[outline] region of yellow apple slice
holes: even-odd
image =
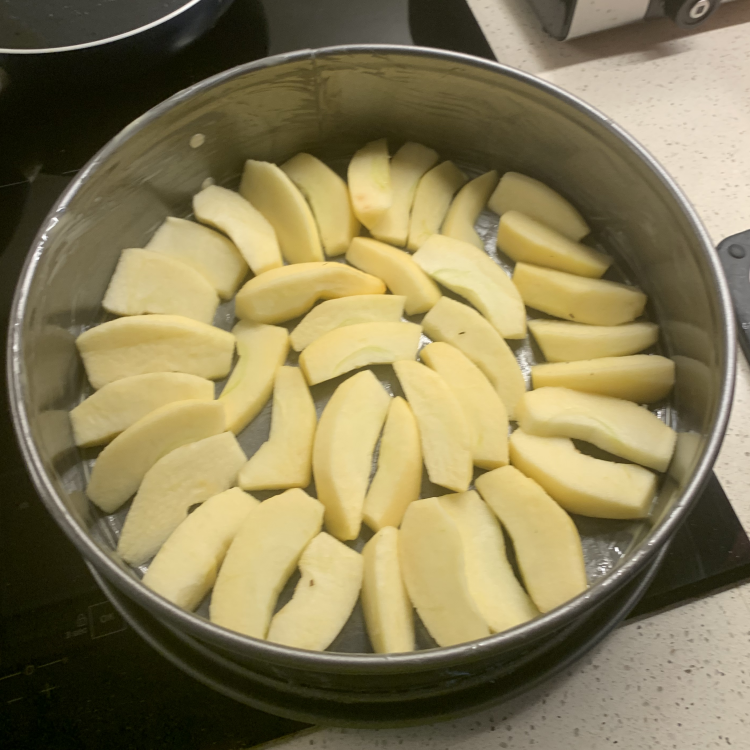
[[[528,325],[545,358],[551,363],[595,359],[607,357],[619,357],[635,354],[655,344],[659,336],[659,327],[656,323],[638,322],[614,326],[591,326],[584,324],[541,319],[529,321]]]
[[[277,372],[274,385],[271,425],[269,440],[263,444],[240,471],[238,485],[247,490],[302,488],[310,484],[311,476],[312,448],[317,421],[315,405],[302,372],[297,367],[281,367]]]
[[[223,405],[226,415],[226,428],[238,435],[257,415],[271,396],[277,372],[284,363],[289,351],[289,335],[285,328],[255,323],[248,321],[239,321],[232,330],[237,342],[238,361],[231,375],[219,397],[219,402]]]
[[[518,401],[526,390],[526,386],[523,375],[512,351],[496,330],[475,309],[444,296],[424,318],[422,323],[425,334],[434,340],[450,344],[458,349],[481,370],[493,386],[504,405],[509,419],[514,419],[515,408]]]
[[[471,449],[474,465],[486,469],[497,468],[508,464],[508,419],[505,407],[485,375],[459,350],[449,344],[442,342],[435,342],[423,348],[420,353],[421,359],[445,381],[460,404],[467,421],[472,438]]]
[[[323,247],[328,256],[336,256],[345,253],[352,238],[360,233],[360,224],[353,212],[346,182],[324,163],[312,155],[305,153],[299,153],[283,164],[281,168],[303,194],[309,203],[316,221]]]
[[[646,518],[657,487],[657,475],[639,466],[600,460],[579,452],[570,439],[533,436],[517,429],[510,437],[510,453],[511,463],[527,476],[533,479],[557,502],[568,512],[592,517],[618,519]]]
[[[535,388],[547,386],[557,386],[632,401],[641,404],[654,402],[666,397],[673,387],[675,380],[675,364],[671,359],[655,355],[632,355],[620,357],[605,357],[593,360],[544,364],[532,367],[531,372],[532,382]]]
[[[362,583],[363,563],[361,555],[325,532],[321,532],[308,545],[299,559],[300,578],[291,600],[273,616],[269,627],[267,639],[272,642],[292,647],[318,651],[322,651],[329,647],[350,617],[358,598]]]
[[[406,361],[393,363],[394,369],[418,424],[424,462],[430,481],[452,490],[460,492],[467,490],[471,481],[473,471],[471,449],[471,436],[466,418],[458,401],[444,380],[437,374],[421,363]]]
[[[427,172],[420,181],[417,187],[410,220],[407,246],[409,250],[416,251],[432,234],[438,234],[448,211],[453,196],[467,181],[467,176],[450,161],[445,161]]]
[[[162,457],[179,447],[221,433],[225,430],[225,419],[223,409],[217,401],[180,401],[162,406],[143,417],[124,431],[102,450],[94,465],[86,491],[89,498],[106,513],[112,513],[137,491],[145,475]]]
[[[238,193],[212,184],[193,197],[193,207],[196,218],[201,222],[217,229],[228,235],[255,275],[283,266],[283,262],[278,240],[273,227],[261,213]]]
[[[198,223],[175,217],[167,217],[163,223],[145,246],[146,250],[161,253],[181,261],[200,273],[213,287],[222,299],[230,299],[234,296],[242,281],[248,272],[248,265],[234,244],[224,236]]]
[[[507,172],[503,176],[489,200],[489,208],[497,214],[503,214],[512,210],[520,212],[546,225],[574,241],[578,241],[590,233],[590,229],[581,215],[570,203],[559,194],[540,181],[516,172]]]
[[[375,653],[401,653],[414,651],[415,647],[413,613],[401,572],[398,547],[399,530],[391,526],[385,526],[367,542],[362,552],[364,566],[361,597],[367,632]]]
[[[385,294],[385,285],[380,279],[339,262],[316,262],[289,265],[255,277],[246,283],[235,298],[237,316],[263,323],[279,323],[307,313],[317,301],[357,295]]]
[[[480,214],[487,204],[488,199],[497,184],[498,178],[498,172],[492,170],[472,180],[463,186],[453,200],[447,213],[441,229],[441,234],[470,244],[480,249],[484,248],[483,240],[476,231],[474,227]]]
[[[392,204],[393,196],[390,161],[386,139],[381,139],[369,143],[355,153],[348,166],[348,188],[354,213],[358,220],[368,229],[374,226]]]
[[[237,474],[247,458],[231,432],[224,432],[177,448],[157,461],[146,474],[128,512],[118,543],[117,551],[124,561],[135,566],[143,564],[156,554],[160,547],[187,516],[190,508],[235,485]]]
[[[474,490],[463,493],[443,496],[438,499],[457,526],[463,545],[466,575],[469,591],[483,617],[493,632],[501,632],[521,624],[537,616],[539,612],[517,580],[506,555],[502,529],[491,511]]]
[[[154,410],[173,402],[191,400],[212,401],[214,397],[214,385],[211,381],[192,375],[181,373],[160,372],[132,376],[110,383],[84,400],[69,413],[76,444],[82,448],[106,444],[122,432]]]
[[[507,530],[512,540],[521,574],[531,597],[541,612],[548,612],[587,590],[587,580],[581,542],[576,526],[564,510],[535,482],[510,465],[482,475],[477,481],[477,488]]]
[[[235,346],[235,336],[225,331],[181,316],[146,315],[122,318],[104,323],[88,330],[78,336],[76,344],[92,387],[98,389],[109,383],[126,377],[153,372],[182,372],[213,380],[225,377],[230,370]]]
[[[363,519],[374,532],[388,526],[398,526],[408,505],[419,498],[422,474],[422,457],[419,430],[414,416],[407,402],[400,396],[391,400],[380,443],[377,468],[364,502]]]
[[[182,521],[165,542],[151,563],[142,580],[144,585],[179,606],[192,611],[197,607],[212,587],[229,545],[250,512],[259,502],[238,488],[232,488],[210,498]]]
[[[595,325],[614,326],[630,322],[642,314],[647,300],[647,295],[634,287],[606,280],[587,278],[563,272],[518,262],[514,268],[513,281],[526,305],[559,318]]]
[[[504,270],[483,251],[456,239],[439,235],[432,235],[413,256],[415,262],[428,274],[439,283],[470,301],[487,319],[503,338],[521,339],[526,337],[526,310],[520,294]]]
[[[219,572],[210,602],[210,620],[218,625],[255,638],[265,638],[279,594],[296,567],[301,554],[313,538],[320,532],[324,511],[323,506],[300,489],[290,489],[261,503],[251,511],[232,542]]]
[[[313,451],[313,473],[319,501],[326,507],[326,526],[330,533],[343,541],[356,539],[360,531],[363,506],[372,467],[372,456],[390,404],[390,398],[371,370],[364,370],[343,382],[336,390],[325,407],[321,415],[315,437]]]
[[[425,626],[438,645],[444,647],[475,640],[490,635],[489,628],[470,593],[466,573],[464,547],[458,527],[437,498],[414,501],[406,511],[399,535],[399,555],[403,577],[411,601]]]
[[[408,322],[373,322],[352,325],[330,331],[317,339],[300,354],[299,364],[309,384],[314,385],[358,368],[376,364],[390,364],[403,360],[416,359],[422,332],[421,326]]]
[[[368,238],[356,237],[352,242],[346,254],[346,260],[354,266],[383,280],[392,293],[406,297],[405,310],[407,315],[416,315],[427,311],[440,299],[441,293],[438,287],[407,253],[384,243]]]

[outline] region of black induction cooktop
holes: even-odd
[[[48,515],[25,472],[6,405],[0,429],[0,745],[6,750],[33,748],[90,750],[158,747],[164,750],[227,750],[255,745],[304,728],[301,724],[265,714],[220,696],[185,676],[131,631],[94,582],[79,555]],[[70,178],[96,150],[136,116],[178,90],[229,67],[275,53],[342,43],[397,43],[439,47],[495,59],[464,0],[264,0],[237,0],[210,33],[173,59],[134,81],[123,80],[114,85],[90,85],[39,101],[27,101],[0,117],[0,314],[0,326],[6,329],[12,292],[37,227]],[[673,542],[662,567],[632,616],[641,616],[750,578],[750,543],[716,478],[712,477],[698,503]]]

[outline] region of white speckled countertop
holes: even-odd
[[[476,750],[534,748],[541,750],[596,750],[612,747],[634,750],[661,748],[750,748],[750,585],[745,585],[621,628],[568,672],[511,703],[453,722],[403,730],[316,730],[280,744],[287,750],[356,750],[379,747]],[[468,0],[499,60],[537,75],[570,91],[606,113],[643,143],[677,180],[697,209],[714,241],[750,228],[750,1],[743,0],[721,7],[700,32],[687,35],[666,19],[608,31],[572,42],[558,43],[544,34],[527,0]],[[732,420],[715,470],[746,530],[750,528],[750,372],[741,352]]]

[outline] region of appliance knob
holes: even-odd
[[[686,28],[693,28],[701,24],[718,8],[721,0],[665,0],[665,14],[669,17],[679,26]]]

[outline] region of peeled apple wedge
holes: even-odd
[[[265,639],[279,594],[296,567],[300,557],[311,540],[320,532],[324,510],[321,504],[300,489],[290,489],[261,503],[250,512],[232,542],[219,572],[212,594],[210,605],[210,620],[218,625],[255,638]]]
[[[372,322],[397,322],[401,320],[404,310],[405,297],[394,295],[361,295],[324,301],[312,309],[293,330],[290,335],[290,340],[293,350],[300,352],[321,336],[335,329],[356,324]]]
[[[415,360],[420,343],[422,330],[420,325],[408,322],[376,322],[358,324],[332,330],[317,339],[300,354],[299,364],[309,384],[314,385],[361,367],[377,364],[389,364],[403,360]]]
[[[527,322],[529,327],[547,362],[564,362],[630,355],[635,354],[653,345],[658,341],[659,329],[657,324],[646,322],[637,322],[616,326],[591,326],[584,324],[539,319]]]
[[[218,400],[225,410],[226,418],[226,428],[238,435],[257,415],[271,396],[277,373],[285,361],[289,351],[289,336],[286,328],[244,321],[239,321],[232,330],[237,342],[238,361]]]
[[[138,315],[149,313],[181,315],[208,324],[212,323],[219,301],[216,291],[200,273],[183,262],[162,254],[143,249],[132,248],[123,250],[102,302],[104,309],[115,315]]]
[[[526,390],[526,386],[523,375],[512,351],[496,330],[475,309],[444,296],[424,318],[422,323],[425,334],[434,340],[447,343],[457,348],[483,372],[494,388],[504,405],[509,419],[514,419],[516,404]]]
[[[86,491],[89,498],[106,513],[112,513],[137,491],[145,475],[162,457],[179,447],[221,433],[226,429],[223,407],[217,401],[180,401],[163,406],[149,413],[124,431],[102,450],[94,465]]]
[[[472,180],[463,186],[453,200],[447,213],[441,229],[441,234],[470,244],[480,249],[484,248],[483,240],[475,230],[474,226],[480,214],[487,204],[488,199],[498,182],[498,171],[492,170]]]
[[[357,295],[385,294],[385,285],[380,279],[339,262],[314,262],[285,266],[252,279],[245,284],[235,298],[237,317],[270,324],[284,322],[308,312],[317,301]]]
[[[474,465],[486,469],[497,468],[508,464],[508,419],[505,407],[485,375],[459,350],[449,344],[442,342],[435,342],[423,348],[420,353],[421,360],[443,378],[463,409],[471,433],[472,456]]]
[[[82,448],[106,444],[137,421],[156,409],[173,402],[189,400],[212,401],[214,397],[214,384],[210,381],[190,374],[164,372],[136,375],[110,383],[84,400],[69,413],[76,444]]]
[[[86,331],[78,336],[76,344],[92,387],[98,389],[111,382],[130,376],[156,372],[182,372],[213,380],[225,377],[230,370],[235,346],[235,336],[225,331],[181,316],[146,315],[122,318],[107,322]]]
[[[422,455],[418,425],[410,407],[402,397],[396,397],[391,400],[380,443],[377,468],[364,502],[363,520],[374,532],[389,526],[398,526],[408,505],[419,498],[422,474]]]
[[[577,242],[590,233],[590,229],[581,215],[571,204],[558,193],[540,181],[516,172],[508,172],[504,174],[489,200],[489,208],[497,214],[503,214],[514,209]]]
[[[192,611],[197,607],[212,587],[229,545],[251,510],[258,505],[258,501],[238,488],[233,488],[212,497],[187,516],[168,538],[151,563],[142,580],[144,585],[179,606]]]
[[[518,290],[503,269],[484,252],[464,242],[439,235],[432,235],[413,256],[415,262],[436,281],[469,300],[505,339],[523,339],[526,335],[526,310]]]
[[[283,489],[309,486],[311,479],[312,448],[317,421],[315,405],[302,372],[297,367],[281,367],[277,372],[274,385],[271,424],[269,440],[262,445],[241,470],[238,479],[239,486],[246,490]]]
[[[415,501],[407,509],[399,534],[399,555],[403,577],[410,599],[426,628],[439,646],[444,647],[475,640],[490,635],[490,630],[470,593],[466,573],[464,545],[458,528],[437,497]]]
[[[463,493],[443,496],[438,499],[456,525],[463,543],[466,575],[469,591],[483,617],[493,632],[501,632],[534,618],[540,613],[516,578],[506,555],[502,529],[491,511],[475,490]]]
[[[196,222],[168,216],[144,248],[147,250],[160,253],[181,261],[200,273],[212,286],[223,299],[232,299],[248,271],[248,265],[234,244],[226,237]]]
[[[260,212],[238,193],[212,184],[193,197],[193,207],[195,215],[198,220],[227,234],[238,249],[254,274],[259,275],[269,270],[281,267],[283,260],[274,228]]]
[[[374,226],[392,204],[393,194],[390,160],[386,139],[380,139],[369,143],[355,153],[348,166],[348,187],[353,211],[358,220],[369,229]]]
[[[466,183],[468,179],[464,173],[450,161],[446,161],[434,167],[423,176],[419,183],[415,194],[409,226],[407,246],[409,250],[415,251],[433,234],[439,233],[454,194]]]
[[[354,238],[346,254],[346,260],[354,266],[383,280],[393,294],[405,297],[405,311],[407,315],[415,315],[428,311],[442,296],[437,284],[416,264],[408,253],[373,239],[359,237]]]
[[[675,364],[671,359],[655,355],[632,355],[621,357],[605,357],[588,361],[580,361],[537,365],[531,368],[531,376],[534,387],[557,386],[642,403],[652,403],[666,397],[673,387],[675,380]]]
[[[423,175],[435,165],[439,159],[437,152],[418,143],[407,142],[395,153],[390,163],[392,194],[392,201],[389,207],[369,229],[374,238],[399,246],[406,245],[409,229],[410,216],[417,186]]]
[[[309,544],[300,557],[299,566],[301,576],[291,600],[272,617],[267,636],[268,641],[292,647],[318,651],[322,651],[329,647],[349,618],[357,601],[362,584],[363,566],[362,556],[325,532],[321,532]]]
[[[356,539],[360,531],[363,507],[372,465],[372,456],[390,404],[390,398],[371,370],[364,370],[343,382],[330,398],[321,415],[315,437],[313,451],[313,472],[318,498],[326,510],[326,527],[331,534],[343,541]]]
[[[399,530],[392,526],[386,526],[376,533],[367,543],[362,552],[364,566],[361,597],[367,632],[375,653],[401,653],[413,651],[415,647],[413,613],[401,572],[398,547]]]
[[[157,461],[146,474],[128,512],[118,543],[117,551],[124,561],[135,566],[141,565],[150,559],[186,517],[191,506],[201,503],[233,486],[240,468],[246,461],[245,455],[232,433],[226,432],[178,447]]]
[[[360,233],[360,224],[353,212],[346,182],[322,161],[307,153],[299,153],[283,164],[281,168],[303,194],[309,203],[315,218],[323,247],[327,256],[336,256],[345,252],[352,238]]]
[[[581,542],[576,526],[566,512],[534,481],[528,478],[515,468],[508,466],[486,473],[477,479],[477,489],[511,536],[521,574],[531,597],[541,612],[548,612],[585,591],[588,587]]]
[[[646,518],[657,487],[657,475],[639,466],[600,460],[579,452],[570,439],[532,436],[518,429],[510,436],[510,462],[524,474],[537,482],[548,494],[568,512],[592,517],[618,519]],[[480,482],[478,487],[482,493]]]
[[[274,229],[282,255],[290,263],[322,261],[324,257],[316,223],[311,210],[303,195],[286,173],[274,163],[247,159],[239,189],[239,193],[264,216]]]
[[[614,326],[630,322],[642,314],[648,297],[637,288],[614,282],[577,276],[572,274],[517,262],[514,270],[513,281],[526,305],[559,318],[593,325]]]
[[[473,471],[471,449],[471,436],[466,418],[460,404],[444,380],[436,373],[419,362],[400,361],[393,364],[394,369],[418,424],[423,457],[429,478],[434,483],[458,492],[467,490],[471,481]]]

